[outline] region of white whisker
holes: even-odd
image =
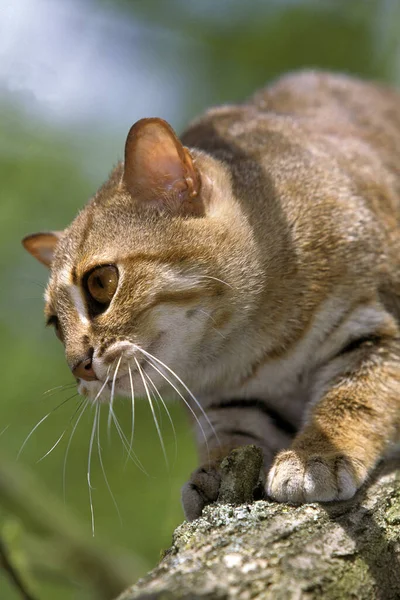
[[[57,440],[53,445],[37,462],[38,463],[40,462],[50,454],[58,445],[63,438],[69,427],[75,416],[80,409],[83,403],[83,401],[81,401],[78,406],[74,412],[67,425]]]
[[[115,498],[108,480],[105,470],[103,462],[101,453],[100,436],[100,423],[101,407],[102,406],[98,405],[99,409],[98,413],[97,426],[97,443],[98,455],[101,468],[104,478],[107,487],[118,515],[120,522],[122,526],[122,520],[118,505]]]
[[[161,430],[154,409],[153,403],[151,399],[151,395],[139,363],[135,356],[134,358],[135,362],[144,385],[147,397],[150,407],[155,425],[157,431],[161,446],[167,468],[169,469],[169,465],[164,443]]]
[[[130,384],[131,392],[131,397],[132,403],[131,401],[132,411],[131,432],[131,434],[129,446],[129,453],[126,460],[125,464],[125,466],[128,460],[129,456],[129,455],[132,451],[134,435],[135,415],[135,397],[133,383],[132,374],[131,369],[129,364],[128,363],[128,368]]]
[[[201,309],[198,309],[198,311],[204,314],[215,324],[216,322],[214,318],[210,314],[205,311]],[[224,336],[220,330],[216,327],[212,327],[223,339],[227,339],[225,335]]]
[[[94,512],[92,495],[91,474],[91,462],[93,443],[96,430],[97,419],[98,417],[98,413],[100,405],[96,404],[95,416],[94,416],[91,436],[90,437],[88,453],[87,476],[88,489],[89,495],[89,500],[91,516],[92,531],[92,535],[94,538],[95,532]]]
[[[78,425],[80,420],[86,409],[89,404],[89,398],[84,403],[80,414],[79,414],[71,433],[67,446],[65,453],[63,467],[63,498],[65,504],[66,494],[66,472],[67,460],[69,451],[73,437]]]
[[[113,409],[111,413],[114,424],[119,435],[124,449],[128,452],[128,456],[141,471],[148,477],[148,474],[141,462],[134,452],[129,447],[128,441],[125,434],[122,429],[115,414]]]
[[[114,373],[112,382],[110,400],[109,407],[109,411],[107,427],[108,431],[108,437],[110,436],[111,418],[111,414],[113,409],[113,405],[115,390],[115,386],[117,373],[122,359],[122,352],[118,360]]]
[[[169,410],[167,406],[158,389],[152,380],[149,374],[148,374],[143,371],[143,373],[155,391],[165,410],[167,414],[168,418],[170,422],[174,437],[174,448],[175,446],[174,455],[174,463],[176,462],[178,449],[176,432],[172,418]],[[147,358],[147,362],[149,362]]]
[[[158,363],[174,376],[186,391],[199,409],[208,425],[210,428],[219,445],[219,439],[214,427],[209,419],[209,418],[201,405],[197,399],[186,385],[178,375],[169,367],[159,359],[147,351],[144,350],[138,346],[139,345],[134,344],[135,348],[142,352],[145,356],[149,357],[151,362],[154,360]],[[184,400],[188,407],[191,405],[188,402],[183,396],[182,394],[179,394]],[[205,437],[204,430],[202,429],[203,436]],[[168,382],[172,385],[170,381]],[[197,421],[199,422],[197,418],[196,416]],[[191,412],[194,413],[194,411]]]
[[[207,451],[208,456],[209,454],[208,439],[197,415],[190,404],[177,387],[170,380],[150,359],[146,359],[149,365],[159,373],[176,392],[180,397],[183,401],[193,416],[199,427],[202,433]]]
[[[0,437],[1,436],[7,431],[10,426],[10,424],[9,424],[3,428],[0,433]]]
[[[232,289],[234,289],[234,287],[230,284],[216,277],[207,275],[196,275],[192,277],[197,279],[200,278],[205,278],[217,281],[227,286]]]
[[[110,366],[107,372],[106,379],[103,384],[96,396],[92,402],[92,404],[95,404],[98,399],[101,395],[108,382],[109,378],[109,376]]]
[[[55,449],[60,442],[64,436],[67,430],[67,427],[62,433],[57,440],[53,445],[37,462],[38,463],[42,461],[45,458]]]
[[[72,399],[75,395],[73,396],[68,398],[62,401],[58,406],[53,409],[42,418],[33,428],[25,439],[17,455],[17,461],[23,450],[30,438],[39,426],[52,414],[67,402]]]
[[[76,386],[76,381],[72,382],[51,388],[43,393],[43,396],[45,396],[52,393],[52,392],[56,392],[60,390],[67,389],[71,388]]]

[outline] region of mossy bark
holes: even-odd
[[[232,599],[299,600],[307,599],[342,600],[400,600],[400,455],[386,461],[377,471],[373,479],[350,501],[325,504],[310,504],[296,507],[264,501],[238,505],[220,503],[206,507],[201,518],[178,527],[174,534],[172,547],[167,551],[159,566],[120,596],[119,600],[188,600],[201,599],[224,600]],[[240,455],[230,459],[232,469],[243,459]],[[227,488],[232,484],[232,471],[227,468]]]

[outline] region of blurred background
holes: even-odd
[[[178,402],[169,406],[176,430],[177,453],[169,419],[159,410],[170,466],[165,463],[150,411],[145,401],[136,405],[134,449],[147,474],[134,465],[123,446],[131,437],[131,409],[128,401],[117,401],[117,417],[126,437],[121,440],[115,426],[107,436],[105,411],[99,433],[102,461],[96,435],[91,454],[91,474],[94,538],[87,475],[94,412],[86,411],[76,426],[78,401],[59,341],[44,326],[42,298],[48,272],[23,251],[19,240],[30,232],[64,228],[107,176],[112,166],[121,159],[127,130],[139,117],[160,115],[180,132],[192,117],[211,105],[242,100],[279,73],[301,67],[323,67],[399,84],[400,77],[400,4],[398,0],[61,0],[2,0],[0,7],[0,262],[2,290],[0,295],[1,375],[0,433],[0,546],[33,599],[110,599],[157,563],[161,551],[169,546],[174,527],[182,521],[179,489],[197,463],[187,415]],[[10,576],[0,569],[0,600],[13,600],[21,597]]]

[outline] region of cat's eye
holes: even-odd
[[[58,339],[63,342],[63,336],[58,317],[54,315],[53,315],[48,318],[46,325],[49,326],[53,326],[55,332]]]
[[[96,267],[88,276],[86,282],[86,288],[91,298],[96,302],[102,305],[108,305],[111,301],[116,291],[118,284],[118,271],[116,267],[112,265],[105,265],[107,266]]]

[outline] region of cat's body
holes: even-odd
[[[351,497],[399,433],[400,415],[400,167],[400,96],[391,90],[343,76],[306,72],[283,78],[244,105],[211,109],[181,136],[187,152],[161,120],[140,121],[128,135],[124,166],[119,165],[108,181],[59,240],[55,237],[32,236],[25,244],[43,262],[52,263],[52,274],[47,294],[47,315],[59,318],[69,364],[81,381],[81,389],[95,397],[118,363],[117,391],[130,394],[130,368],[139,394],[147,392],[140,376],[145,363],[157,386],[167,393],[162,375],[169,376],[198,413],[193,397],[156,358],[174,370],[198,399],[207,415],[200,414],[199,445],[204,467],[194,473],[182,496],[188,517],[198,516],[205,502],[214,500],[218,492],[218,461],[234,446],[253,442],[263,447],[267,471],[277,451],[290,445],[292,430],[301,429],[289,450],[278,455],[268,477],[267,492],[276,499],[297,502]],[[87,280],[100,265],[116,265],[107,277],[118,277],[108,299],[94,307]]]

